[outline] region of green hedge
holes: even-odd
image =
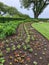
[[[0,17],[0,22],[4,22],[3,23],[7,21],[7,22],[17,20],[21,21],[19,20],[25,20],[25,18],[14,18],[10,17],[12,18],[6,17]]]

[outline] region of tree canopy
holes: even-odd
[[[49,0],[20,0],[22,6],[26,7],[24,8],[30,8],[31,6],[34,13],[34,17],[37,18],[38,18],[38,17],[43,11],[47,6],[49,4]]]
[[[9,6],[6,5],[1,2],[0,3],[0,15],[2,11],[4,15],[5,14],[7,13],[13,16],[14,15],[19,14],[19,12],[15,7]]]
[[[19,17],[24,18],[29,18],[29,16],[25,14],[20,13],[15,7],[10,6],[3,4],[5,3],[0,2],[0,17],[4,15],[7,16],[5,17],[10,17],[11,16],[15,18],[21,18]],[[2,14],[2,12],[3,12],[3,13]],[[6,14],[7,15],[5,15],[5,14]]]

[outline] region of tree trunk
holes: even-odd
[[[38,12],[34,13],[34,18],[38,18],[39,15],[36,13]]]
[[[34,15],[34,18],[38,18],[38,16]]]

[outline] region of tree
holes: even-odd
[[[32,9],[34,13],[34,18],[38,18],[38,17],[43,11],[49,3],[49,0],[20,0],[22,6],[24,6],[24,8],[28,8],[32,7]]]
[[[6,14],[7,13],[12,16],[15,15],[16,15],[20,12],[14,7],[11,7],[7,5],[3,4],[5,3],[0,2],[0,13],[2,15]],[[4,13],[2,14],[1,13],[2,11]]]
[[[13,16],[14,15],[18,14],[19,13],[17,9],[14,7],[9,7],[8,12],[9,14]]]

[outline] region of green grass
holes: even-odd
[[[44,36],[49,40],[49,22],[43,22],[41,23],[33,23],[32,26],[33,27]]]

